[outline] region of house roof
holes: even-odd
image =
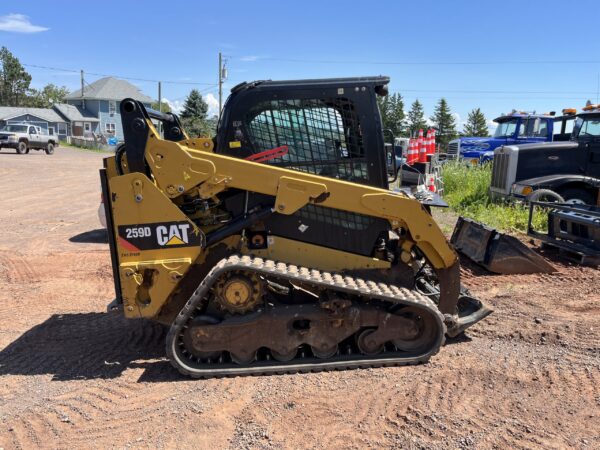
[[[54,108],[61,114],[70,122],[78,121],[93,122],[99,122],[99,119],[95,117],[92,113],[87,110],[77,106],[63,103],[54,104]]]
[[[104,77],[84,87],[84,98],[89,99],[99,99],[120,101],[129,97],[144,103],[152,103],[154,100],[141,92],[138,88],[127,81],[111,77]],[[66,96],[66,100],[74,100],[81,99],[81,89],[78,89]]]
[[[46,108],[15,107],[0,107],[0,120],[6,120],[25,115],[31,115],[48,122],[66,122],[57,112],[52,109]]]

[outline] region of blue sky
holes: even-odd
[[[15,54],[33,76],[33,85],[38,88],[49,82],[75,89],[79,86],[79,68],[87,71],[86,80],[89,84],[104,74],[134,78],[177,82],[163,84],[163,96],[175,104],[181,103],[192,87],[200,88],[211,104],[215,105],[218,51],[226,54],[229,73],[226,89],[240,81],[258,79],[285,79],[385,74],[392,78],[390,89],[403,95],[408,106],[416,98],[420,98],[429,116],[440,97],[445,96],[460,122],[473,107],[481,107],[489,120],[511,109],[546,111],[582,106],[588,98],[596,101],[600,71],[599,1],[581,0],[575,3],[554,0],[538,1],[378,1],[272,1],[182,2],[110,0],[95,2],[21,0],[0,4],[0,42]],[[146,94],[157,97],[156,82],[132,80]],[[30,65],[44,66],[75,71],[41,69]]]

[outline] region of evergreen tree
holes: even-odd
[[[455,120],[451,112],[447,102],[444,98],[441,98],[436,107],[433,116],[429,119],[433,122],[436,133],[436,142],[441,144],[443,150],[447,149],[448,142],[457,136]]]
[[[388,128],[392,130],[392,131],[396,137],[402,136],[404,134],[405,126],[405,122],[404,103],[402,97],[399,93],[396,93],[391,96],[390,101],[391,106],[390,111],[388,117]]]
[[[388,119],[390,111],[390,105],[389,94],[385,96],[377,96],[377,102],[379,109],[381,117],[382,126],[384,130],[388,128]]]
[[[467,122],[464,127],[463,135],[467,136],[482,137],[489,137],[489,132],[486,119],[483,113],[479,108],[474,108],[468,115]]]
[[[0,106],[22,106],[25,102],[31,80],[31,75],[27,73],[19,61],[5,46],[0,49]]]
[[[383,97],[377,97],[377,101],[381,115],[382,125],[384,130],[391,130],[396,137],[404,135],[405,123],[404,105],[402,97],[399,93],[397,93]]]
[[[407,116],[408,135],[414,136],[418,133],[419,129],[427,130],[427,125],[424,114],[423,106],[417,98],[412,104]]]
[[[180,116],[185,119],[191,119],[189,118],[205,120],[207,115],[208,108],[208,104],[205,102],[200,93],[197,89],[192,89],[190,93],[186,99],[184,104],[184,108]]]
[[[186,99],[183,110],[180,116],[183,125],[187,133],[192,137],[199,137],[197,136],[209,137],[211,133],[210,126],[207,122],[208,105],[198,90],[192,88],[192,90]]]

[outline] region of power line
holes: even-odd
[[[497,90],[474,90],[452,89],[404,89],[402,88],[398,90],[400,93],[405,92],[421,92],[432,93],[441,92],[462,93],[485,94],[555,94],[558,92],[556,90],[552,91],[519,91]],[[562,91],[562,90],[557,93],[560,94],[588,95],[590,91]]]
[[[264,60],[269,61],[300,63],[335,64],[360,64],[383,65],[509,65],[507,64],[520,65],[553,64],[600,64],[600,60],[538,60],[488,61],[379,61],[357,60],[323,60],[301,59],[286,58],[264,57],[258,57],[255,59],[249,60],[242,57],[238,57],[234,59],[244,62],[255,62]]]
[[[133,81],[137,81],[157,83],[160,81],[167,84],[195,85],[214,86],[218,85],[215,83],[211,83],[191,81],[161,80],[149,79],[123,76],[111,74],[107,74],[84,71],[88,75],[104,77],[114,77]],[[22,63],[23,66],[41,69],[65,72],[79,73],[79,70],[61,68]]]

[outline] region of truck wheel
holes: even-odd
[[[564,199],[561,195],[556,192],[549,189],[540,189],[531,193],[527,198],[529,202],[533,201],[552,202],[564,203]]]
[[[16,150],[18,154],[23,154],[28,153],[28,147],[26,142],[22,141],[20,142],[19,142]]]
[[[46,148],[45,150],[46,154],[51,155],[54,153],[54,144],[52,143],[48,143]]]
[[[561,196],[564,198],[566,203],[575,204],[588,204],[592,205],[595,204],[596,200],[593,194],[586,190],[579,188],[566,188],[560,192]]]

